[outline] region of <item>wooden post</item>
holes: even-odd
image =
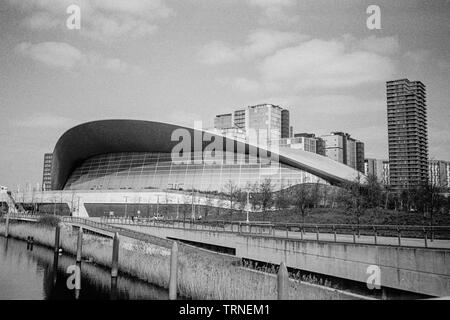
[[[319,240],[319,228],[320,227],[316,226],[316,236],[318,242]]]
[[[398,234],[398,245],[401,246],[401,230],[398,226],[397,230]]]
[[[81,263],[82,259],[82,251],[83,233],[83,229],[80,227],[78,232],[77,247],[76,261],[77,263]]]
[[[177,298],[177,276],[178,254],[178,248],[176,240],[175,242],[174,240],[171,252],[170,270],[169,289],[169,299],[172,300],[176,300]]]
[[[119,236],[117,232],[116,232],[114,236],[113,243],[112,259],[111,270],[111,277],[117,277],[118,275],[118,268],[119,248]]]
[[[5,237],[8,238],[9,234],[9,215],[10,217],[9,209],[6,215],[6,220],[5,233]]]
[[[55,229],[55,234],[54,251],[55,253],[59,253],[60,239],[60,233],[61,225],[59,222]]]
[[[118,296],[117,283],[117,278],[113,277],[111,279],[110,299],[113,300],[117,300]]]
[[[287,300],[289,296],[288,297],[289,287],[289,277],[287,269],[284,262],[281,262],[278,272],[277,276],[278,290],[278,300]]]
[[[377,230],[375,226],[374,229],[374,243],[377,244]]]
[[[352,227],[353,241],[353,243],[356,243],[356,238],[355,231],[354,227]]]
[[[424,237],[425,245],[426,249],[428,247],[427,238],[427,234],[426,227],[423,228],[424,233]]]

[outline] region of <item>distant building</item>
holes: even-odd
[[[380,183],[384,184],[385,185],[389,185],[389,161],[387,160],[369,158],[364,160],[364,174],[367,175],[374,175]]]
[[[239,128],[233,127],[235,128],[221,128],[223,129],[216,128],[206,129],[205,131],[211,132],[215,134],[219,134],[235,140],[246,142],[246,134],[245,130]]]
[[[324,141],[320,137],[316,137],[315,134],[307,133],[296,133],[293,137],[287,138],[282,138],[278,140],[273,140],[271,145],[277,144],[281,147],[285,147],[294,149],[298,149],[319,154],[325,157],[325,145]]]
[[[282,138],[289,138],[292,130],[289,121],[289,111],[273,104],[258,104],[260,105],[249,106],[243,109],[239,109],[227,114],[216,115],[214,122],[214,129],[225,129],[229,132],[235,132],[228,129],[241,129],[245,134],[247,142],[257,143],[257,144],[269,146],[272,141],[277,141]]]
[[[387,103],[388,138],[390,171],[390,181],[393,189],[399,191],[406,188],[412,188],[420,186],[428,181],[428,146],[426,96],[426,92],[425,85],[419,81],[410,81],[406,79],[391,81],[386,82]]]
[[[429,181],[432,185],[443,188],[450,188],[450,162],[448,161],[436,160],[430,160],[429,163]]]
[[[52,190],[51,183],[51,172],[52,166],[53,154],[51,153],[45,153],[44,156],[43,170],[42,189],[44,191]]]
[[[291,138],[283,138],[277,141],[272,141],[272,145],[277,142],[279,143],[279,147],[285,147],[295,149],[316,153],[316,143],[315,139],[304,137],[295,137]]]
[[[230,113],[226,114],[216,115],[216,116],[214,120],[214,128],[219,129],[226,129],[234,127],[234,118],[232,113]]]
[[[356,144],[356,169],[360,172],[364,172],[364,168],[365,152],[364,143],[360,141],[357,141]]]
[[[287,138],[291,137],[290,132],[291,127],[290,126],[290,117],[289,110],[285,109],[282,109],[281,112],[281,138]]]
[[[364,143],[353,138],[348,133],[340,132],[333,132],[329,135],[321,136],[325,143],[325,155],[330,158],[334,160],[345,164],[363,173],[364,171]]]

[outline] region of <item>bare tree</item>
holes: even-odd
[[[230,212],[230,221],[232,221],[234,206],[235,208],[235,203],[237,202],[239,194],[239,189],[237,185],[234,181],[230,180],[224,185],[224,193],[228,200],[230,205],[229,204]]]
[[[261,183],[259,187],[260,195],[260,202],[264,217],[264,220],[266,220],[267,210],[272,207],[274,200],[274,194],[273,196],[274,187],[270,178],[265,178]]]
[[[359,232],[360,219],[362,214],[366,211],[367,207],[367,188],[362,185],[361,181],[361,177],[360,175],[353,181],[345,183],[341,186],[347,191],[343,195],[343,200],[346,205],[347,209],[351,211],[356,216],[357,220],[358,232]]]
[[[283,210],[289,207],[289,197],[288,190],[290,186],[287,186],[282,182],[280,186],[280,190],[276,192],[275,197],[275,204],[278,210]]]
[[[206,219],[208,215],[209,211],[213,206],[213,195],[209,193],[208,192],[205,196],[206,200],[205,198],[204,215],[204,219]]]
[[[291,203],[297,210],[301,215],[303,225],[305,222],[306,210],[311,204],[311,194],[309,189],[307,185],[301,184],[294,186],[291,191],[290,197],[290,201]]]

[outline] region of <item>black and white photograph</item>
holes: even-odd
[[[0,0],[0,301],[55,300],[75,307],[89,301],[103,301],[105,309],[113,301],[145,301],[147,310],[170,310],[166,317],[199,319],[280,318],[282,308],[296,310],[309,301],[322,301],[314,310],[351,303],[387,304],[386,300],[420,301],[450,300],[450,0]]]

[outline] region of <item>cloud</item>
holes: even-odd
[[[43,64],[49,67],[66,70],[67,71],[85,68],[94,69],[102,69],[111,71],[117,73],[125,73],[127,72],[138,73],[141,71],[138,67],[130,65],[117,58],[112,58],[106,57],[94,52],[84,53],[75,47],[63,42],[45,42],[33,44],[29,42],[22,42],[16,46],[15,51],[26,57]]]
[[[219,83],[225,86],[229,86],[238,91],[248,93],[255,93],[261,90],[262,89],[260,84],[256,81],[251,80],[243,77],[236,77],[238,78],[225,79],[221,79],[220,78]]]
[[[220,41],[214,41],[205,45],[199,53],[199,60],[206,64],[214,65],[232,62],[237,61],[240,59],[238,52],[228,46],[224,43]]]
[[[61,116],[55,115],[40,115],[36,114],[25,118],[12,120],[13,126],[24,128],[38,129],[51,128],[51,129],[68,128],[73,126],[78,123],[76,120],[69,118]]]
[[[416,64],[419,64],[430,61],[431,57],[431,51],[426,49],[417,49],[419,50],[409,51],[405,52],[404,57],[412,62]]]
[[[271,24],[292,25],[300,20],[300,16],[292,14],[292,7],[296,5],[296,0],[248,0],[249,5],[257,7],[261,9],[263,16],[259,19],[259,23],[263,25]]]
[[[25,56],[39,62],[51,67],[67,69],[72,69],[85,58],[84,54],[76,48],[66,43],[60,42],[46,42],[35,44],[27,42],[23,42],[16,46],[16,51]]]
[[[158,28],[158,21],[174,16],[174,11],[166,5],[166,1],[162,0],[129,0],[125,1],[121,0],[34,0],[22,1],[8,0],[9,4],[27,15],[21,23],[29,28],[38,30],[59,28],[64,31],[66,20],[69,16],[66,12],[67,7],[71,5],[78,5],[81,10],[81,27],[80,34],[99,40],[106,41],[115,40],[125,36],[135,37],[135,38],[153,34]]]
[[[215,65],[247,60],[263,57],[273,52],[279,48],[307,39],[309,37],[293,32],[287,32],[265,29],[257,29],[248,34],[245,45],[239,46],[232,46],[221,41],[214,41],[205,45],[199,52],[199,60],[206,64]]]
[[[299,97],[297,100],[297,105],[301,106],[303,110],[313,114],[334,115],[338,114],[342,115],[346,114],[347,115],[364,112],[366,114],[371,112],[384,110],[385,106],[385,102],[381,100],[362,100],[354,96],[342,94],[325,94],[321,95],[316,95],[309,97]]]
[[[400,50],[400,45],[396,37],[383,37],[370,36],[365,39],[364,38],[361,44],[361,48],[368,51],[377,53],[382,54],[388,54],[388,55],[396,53]]]
[[[294,91],[313,88],[337,88],[354,87],[359,85],[388,80],[394,72],[395,67],[393,61],[387,57],[373,52],[361,50],[352,50],[346,46],[345,40],[329,40],[313,39],[294,46],[278,50],[272,55],[265,58],[258,67],[261,75],[261,80],[272,90],[286,89]]]

